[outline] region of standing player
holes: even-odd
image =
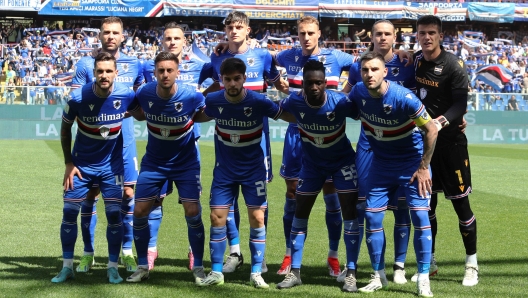
[[[188,230],[189,241],[194,253],[194,263],[193,274],[197,283],[205,277],[202,264],[204,241],[204,229],[201,217],[201,208],[199,197],[201,192],[200,177],[200,168],[193,130],[193,117],[196,112],[204,107],[204,97],[193,87],[182,84],[176,84],[176,79],[179,75],[177,55],[167,52],[162,52],[155,58],[155,73],[157,82],[151,82],[141,87],[137,92],[136,97],[145,113],[149,134],[146,152],[142,160],[137,186],[137,195],[134,213],[134,236],[138,258],[138,268],[134,274],[127,278],[127,282],[139,282],[149,278],[148,247],[151,239],[149,223],[149,216],[155,201],[159,199],[159,194],[167,181],[174,182],[178,190],[180,201],[184,207]]]
[[[462,282],[463,286],[475,286],[478,282],[477,245],[477,222],[471,209],[468,196],[472,189],[470,167],[466,136],[458,127],[463,121],[463,116],[467,108],[468,80],[467,72],[463,61],[452,54],[446,52],[440,44],[443,38],[441,21],[437,16],[422,16],[417,22],[417,32],[422,51],[415,54],[415,61],[417,93],[437,125],[439,131],[437,145],[431,161],[433,173],[433,192],[431,198],[431,207],[429,214],[431,224],[433,240],[431,267],[437,267],[434,253],[437,228],[437,223],[435,211],[438,199],[438,192],[444,192],[446,199],[450,200],[459,219],[459,228],[466,251],[465,274]]]
[[[57,276],[53,278],[51,282],[60,283],[74,277],[73,264],[74,249],[77,236],[77,218],[83,201],[94,184],[98,184],[103,194],[108,223],[107,234],[109,258],[107,275],[111,283],[119,283],[123,280],[119,275],[117,266],[123,233],[123,224],[121,216],[121,201],[123,197],[123,153],[122,149],[123,139],[121,133],[122,123],[128,108],[135,117],[140,117],[139,108],[133,103],[134,92],[122,84],[113,82],[117,75],[116,59],[109,53],[101,53],[95,58],[93,75],[97,81],[87,83],[81,88],[74,90],[64,109],[61,131],[61,144],[66,167],[63,183],[64,187],[64,197],[63,219],[60,231],[63,255],[63,268]],[[78,129],[73,150],[71,150],[72,135],[71,130],[74,120],[78,121]]]
[[[325,65],[327,88],[337,90],[342,70],[348,70],[354,61],[354,57],[341,51],[324,49],[319,48],[320,33],[318,20],[311,16],[304,16],[297,21],[298,33],[301,48],[295,48],[279,52],[275,56],[275,62],[280,66],[285,68],[288,76],[289,90],[290,95],[302,89],[303,69],[306,62],[310,60],[320,61]],[[286,252],[281,267],[276,274],[285,275],[290,271],[291,263],[291,249],[290,234],[296,206],[295,196],[302,159],[301,138],[296,123],[290,123],[287,130],[284,144],[282,165],[280,171],[281,176],[286,180],[286,198],[284,207],[283,224],[286,243]],[[338,248],[341,235],[342,225],[341,211],[338,197],[332,184],[326,182],[323,188],[324,199],[326,206],[326,222],[328,231],[329,247],[327,262],[331,276],[338,276],[340,271],[338,256]]]
[[[263,123],[263,117],[287,119],[282,115],[282,109],[263,95],[245,88],[247,68],[245,62],[238,58],[227,58],[220,66],[220,77],[225,90],[212,93],[206,97],[206,107],[203,113],[196,119],[205,120],[215,119],[216,123],[215,132],[215,154],[216,158],[210,199],[211,217],[210,246],[212,270],[207,277],[199,282],[198,286],[220,285],[224,283],[223,268],[223,255],[226,248],[227,230],[226,223],[229,209],[241,188],[248,210],[248,215],[250,226],[249,244],[251,253],[251,267],[250,284],[257,288],[270,288],[261,275],[262,266],[266,245],[266,232],[264,220],[264,211],[267,207],[266,178],[266,166],[262,161],[264,157],[264,152],[260,146],[262,137]]]
[[[244,87],[250,90],[260,93],[266,93],[267,87],[266,79],[272,81],[277,89],[287,94],[287,83],[280,78],[280,75],[273,63],[271,54],[267,50],[261,49],[251,49],[246,42],[247,37],[251,29],[249,26],[249,18],[242,12],[238,11],[234,11],[227,16],[224,22],[225,26],[226,35],[228,39],[228,48],[226,52],[219,55],[215,54],[211,54],[211,62],[213,69],[213,80],[216,82],[208,88],[204,94],[222,89],[223,85],[220,79],[220,69],[221,65],[225,59],[233,57],[239,58],[246,63],[247,71],[247,79]],[[239,246],[238,221],[239,223],[238,205],[235,199],[235,204],[232,205],[227,226],[230,249],[230,255],[227,257],[223,272],[233,272],[242,265],[243,259]],[[264,163],[267,169],[267,173],[266,182],[271,182],[273,176],[272,171],[271,150],[269,136],[268,118],[266,117],[264,121],[262,145],[264,152]],[[264,263],[263,268],[263,272],[267,272],[267,268]],[[267,210],[266,208],[265,222],[267,222]]]
[[[123,154],[125,170],[124,175],[124,196],[122,202],[121,211],[123,218],[124,227],[122,249],[123,247],[123,255],[121,260],[129,272],[135,271],[137,266],[132,251],[133,232],[132,227],[132,221],[134,205],[134,187],[138,174],[138,168],[133,123],[133,119],[128,118],[123,121]],[[136,57],[128,56],[118,51],[123,40],[123,25],[121,19],[114,17],[109,17],[102,20],[100,38],[103,52],[109,53],[116,58],[118,74],[115,80],[124,84],[131,89],[137,87],[142,84],[143,80],[140,63]],[[94,263],[94,235],[97,218],[95,203],[99,190],[96,183],[82,203],[81,212],[81,228],[84,245],[84,254],[79,265],[75,271],[79,272],[88,272]],[[94,80],[93,73],[93,64],[94,58],[89,55],[80,59],[75,66],[75,73],[72,83],[73,88],[78,88]]]
[[[385,66],[388,71],[385,79],[396,83],[414,91],[415,87],[415,78],[413,65],[409,64],[406,68],[406,62],[402,62],[393,51],[393,46],[395,42],[395,29],[392,23],[387,20],[381,20],[374,23],[372,27],[372,43],[369,49],[372,52],[380,53],[385,60]],[[404,265],[406,258],[408,247],[409,238],[411,231],[410,227],[411,221],[404,191],[403,188],[396,192],[389,198],[388,209],[393,210],[395,218],[394,236],[395,263],[393,266],[394,272],[393,281],[398,284],[403,284],[407,282],[405,275]],[[360,250],[364,231],[365,201],[368,190],[366,184],[369,170],[373,155],[372,149],[366,136],[362,126],[356,148],[356,165],[358,173],[358,184],[359,188],[358,207],[358,218],[360,233],[360,240],[357,244],[357,251],[358,257]],[[350,69],[347,84],[343,91],[347,93],[358,83],[362,81],[361,66],[361,61],[357,61]],[[344,276],[343,274],[338,277],[338,281],[343,281]]]
[[[179,25],[174,22],[170,22],[165,25],[165,29],[163,33],[162,45],[163,51],[170,52],[177,56],[179,63],[179,74],[176,80],[179,83],[192,86],[197,90],[199,83],[200,74],[206,62],[196,59],[189,59],[189,57],[184,57],[183,53],[183,49],[186,44],[186,41],[183,30]],[[163,212],[162,202],[165,196],[172,192],[172,184],[168,183],[163,189],[159,199],[154,203],[152,211],[149,214],[149,222],[151,239],[148,248],[148,256],[149,270],[154,269],[154,261],[158,256],[157,241],[159,228],[162,220]],[[143,74],[147,82],[155,81],[156,77],[154,72],[155,66],[153,60],[149,60],[143,67]],[[200,124],[194,123],[194,136],[197,143],[200,136]],[[191,249],[189,255],[190,258],[189,269],[192,270],[194,263],[194,257]],[[189,213],[186,209],[186,216],[191,217],[198,215],[193,212]],[[197,151],[199,159],[199,151]]]
[[[406,199],[415,229],[414,236],[414,243],[418,266],[418,296],[423,297],[433,297],[429,283],[429,266],[431,254],[431,230],[427,213],[432,184],[429,166],[437,135],[437,128],[430,119],[423,105],[410,90],[392,82],[384,80],[387,74],[384,57],[380,53],[370,52],[361,58],[361,74],[363,82],[356,85],[352,90],[349,97],[358,113],[355,119],[361,119],[363,129],[372,149],[373,155],[366,182],[367,198],[365,211],[367,244],[374,273],[368,285],[358,290],[362,292],[370,293],[388,286],[384,268],[385,238],[383,226],[383,218],[390,198],[403,187]],[[416,126],[424,131],[423,140]]]
[[[290,288],[301,284],[300,269],[307,231],[309,215],[317,197],[327,177],[332,177],[339,198],[344,224],[344,237],[347,255],[347,271],[343,291],[356,292],[355,265],[352,259],[354,244],[358,241],[359,233],[356,213],[357,195],[357,175],[354,162],[355,153],[345,133],[346,125],[346,117],[352,116],[352,108],[345,94],[325,89],[327,84],[325,78],[326,68],[323,63],[316,60],[309,60],[304,64],[303,83],[303,90],[292,94],[282,102],[283,108],[295,116],[298,125],[302,146],[302,165],[299,175],[295,200],[297,202],[291,230],[291,241],[292,247],[291,270],[282,282],[276,285],[278,289]]]

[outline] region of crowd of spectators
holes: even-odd
[[[10,104],[17,102],[24,104],[63,104],[68,91],[68,84],[74,73],[74,65],[82,56],[90,55],[94,49],[101,46],[98,36],[99,30],[86,24],[65,23],[64,28],[29,27],[17,26],[4,27],[0,30],[1,50],[0,64],[5,77],[0,94],[1,101]],[[498,32],[496,37],[487,37],[484,33],[471,36],[461,35],[462,30],[444,31],[443,47],[465,61],[471,83],[468,109],[489,110],[528,110],[528,33],[528,26],[523,26],[519,32]],[[125,24],[124,33],[125,39],[121,51],[128,55],[136,56],[142,61],[153,59],[159,51],[163,29],[159,21],[153,21],[146,29],[139,24]],[[259,46],[277,50],[299,46],[298,39],[290,33],[297,31],[294,26],[260,24],[252,29],[250,37],[260,41]],[[321,45],[327,48],[345,50],[355,55],[359,55],[368,48],[371,37],[370,32],[361,28],[350,30],[350,35],[344,32],[339,35],[337,41],[332,39],[331,31],[322,30]],[[218,42],[225,40],[224,34],[220,31],[216,31],[216,25],[206,25],[201,28],[184,25],[189,44],[193,43],[207,55]],[[498,90],[478,79],[477,68],[490,64],[501,64],[513,73],[513,79],[505,84],[502,89]],[[415,41],[415,34],[399,30],[396,35],[397,48],[412,51],[419,50],[419,45]],[[15,43],[7,44],[7,36],[15,38]],[[499,38],[499,42],[494,42],[495,38]]]

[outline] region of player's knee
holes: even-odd
[[[264,217],[265,211],[262,209],[249,209],[249,216],[248,216],[250,224],[250,227],[255,228],[263,227],[264,225]]]
[[[193,203],[185,202],[182,204],[184,208],[184,212],[186,217],[193,217],[197,215],[201,212],[201,207],[199,203]]]
[[[465,197],[451,200],[452,204],[457,215],[460,221],[465,221],[473,217],[473,213],[470,206],[469,199],[467,196]]]
[[[409,224],[411,221],[408,207],[404,209],[403,209],[399,207],[398,208],[397,210],[394,210],[395,224]]]
[[[225,226],[226,224],[226,216],[224,216],[222,211],[225,211],[221,209],[212,209],[211,212],[210,216],[211,224],[214,227],[218,227]],[[224,210],[227,211],[229,210]]]
[[[110,204],[106,204],[105,209],[106,216],[109,223],[115,223],[121,221],[121,206],[117,204],[116,204],[108,203]]]
[[[376,212],[366,211],[365,214],[366,226],[368,230],[377,229],[382,227],[383,220],[385,212]]]
[[[427,212],[428,211],[420,210],[412,210],[411,208],[411,217],[413,225],[415,229],[423,227],[430,226],[429,216]]]
[[[189,227],[193,228],[199,225],[202,225],[202,222],[201,213],[200,213],[193,216],[185,216],[186,221]]]
[[[328,195],[336,193],[336,190],[334,185],[333,182],[325,182],[323,185],[323,193],[324,195]]]
[[[71,222],[76,222],[77,220],[78,215],[80,211],[81,205],[80,203],[66,202],[65,201],[63,208],[63,215],[64,221]]]
[[[294,199],[297,186],[297,180],[285,180],[286,182],[286,198],[290,199]]]
[[[327,210],[332,211],[338,210],[341,208],[339,200],[337,193],[330,193],[332,194],[327,194],[323,196]]]

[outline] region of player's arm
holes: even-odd
[[[143,109],[140,107],[137,108],[133,110],[130,110],[126,112],[125,117],[128,115],[129,116],[131,116],[138,121],[145,121],[146,119]]]
[[[219,82],[215,81],[214,82],[214,83],[210,85],[207,89],[202,92],[203,95],[206,96],[210,93],[215,92],[221,90]]]
[[[289,92],[289,83],[281,77],[279,79],[274,82],[273,83],[277,90],[278,90],[283,93],[288,94]]]
[[[422,159],[418,168],[410,179],[411,184],[416,178],[418,182],[418,194],[424,198],[431,194],[432,194],[432,181],[429,167],[430,163],[434,150],[438,134],[437,128],[433,121],[430,121],[428,114],[425,111],[423,114],[414,120],[419,129],[421,129],[424,133],[422,137],[423,139],[423,152]]]
[[[193,121],[199,123],[203,122],[207,122],[214,119],[213,117],[209,117],[205,112],[205,109],[202,109],[195,113],[195,114],[193,118]]]
[[[405,62],[403,61],[407,60],[407,63],[403,66],[407,67],[413,64],[413,54],[404,50],[394,50],[394,53],[399,56],[400,62]]]
[[[453,120],[461,118],[466,112],[467,107],[468,91],[468,78],[465,65],[463,61],[459,59],[458,61],[452,61],[453,69],[449,78],[451,80],[452,96],[451,96],[453,104],[451,106],[444,114],[439,116],[434,120],[436,125],[439,131],[450,124]]]
[[[283,111],[279,118],[280,119],[287,122],[292,123],[297,123],[297,121],[293,114],[289,113],[290,112]]]
[[[82,176],[80,172],[77,167],[73,164],[71,151],[72,139],[72,135],[71,131],[73,122],[68,121],[63,119],[61,126],[61,146],[63,153],[65,165],[65,171],[63,181],[63,188],[65,191],[68,190],[73,189],[73,178],[76,174],[82,180]]]

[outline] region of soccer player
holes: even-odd
[[[210,200],[211,216],[210,247],[212,270],[207,277],[199,282],[198,286],[220,285],[224,283],[223,266],[223,255],[226,248],[227,231],[226,224],[229,209],[241,188],[248,210],[250,229],[249,243],[251,254],[251,265],[250,284],[257,288],[270,288],[261,276],[262,264],[266,247],[266,232],[264,220],[264,214],[267,207],[266,176],[266,165],[262,162],[264,158],[264,151],[260,145],[262,137],[263,123],[263,117],[288,120],[286,115],[282,115],[282,109],[263,95],[245,88],[247,68],[245,62],[239,58],[226,58],[221,65],[219,78],[224,86],[224,90],[208,94],[206,98],[206,108],[196,119],[203,121],[215,119],[215,154],[216,158]]]
[[[392,23],[387,20],[378,20],[372,27],[372,41],[369,51],[379,53],[385,58],[385,66],[388,70],[385,79],[401,85],[414,91],[415,87],[415,81],[414,68],[411,63],[406,67],[406,62],[402,62],[399,58],[393,51],[393,46],[395,42],[395,29]],[[410,227],[411,221],[403,187],[401,189],[391,194],[388,204],[388,209],[393,210],[395,218],[394,233],[394,255],[395,259],[393,281],[398,284],[403,284],[407,282],[405,275],[404,265],[406,258],[410,233],[411,233]],[[369,170],[373,155],[371,147],[362,126],[356,148],[356,164],[358,175],[358,180],[359,192],[357,210],[358,208],[358,219],[360,231],[360,240],[357,244],[357,254],[359,254],[364,232],[364,223],[366,196],[368,189],[366,184]],[[362,81],[361,66],[361,61],[356,61],[350,70],[346,88],[343,91],[348,93],[357,83]],[[337,279],[341,282],[345,278],[343,273]]]
[[[354,162],[355,158],[355,153],[345,133],[346,123],[346,117],[353,116],[351,106],[345,94],[326,89],[327,82],[325,77],[326,67],[322,62],[315,60],[308,60],[304,65],[302,91],[293,93],[282,102],[283,108],[295,116],[302,144],[302,165],[299,175],[295,199],[296,207],[291,230],[291,270],[282,282],[276,285],[278,289],[290,288],[302,284],[300,273],[302,257],[307,231],[309,216],[318,194],[329,176],[332,178],[339,198],[344,225],[344,237],[347,255],[347,271],[343,291],[350,292],[356,292],[355,265],[351,258],[353,254],[352,250],[359,238],[359,229],[356,215],[357,193],[357,175]]]
[[[432,183],[429,166],[437,135],[436,127],[425,110],[424,106],[412,91],[393,82],[384,80],[388,71],[385,65],[385,57],[376,52],[370,52],[361,58],[361,70],[362,82],[353,87],[349,97],[357,111],[356,119],[361,119],[363,129],[373,153],[366,183],[367,197],[365,211],[367,244],[374,273],[368,285],[359,289],[360,292],[370,293],[387,287],[388,283],[384,270],[385,236],[383,226],[383,219],[389,199],[403,186],[407,203],[415,229],[414,236],[414,243],[418,266],[418,295],[422,297],[433,297],[429,283],[429,267],[431,252],[431,230],[427,213]],[[423,140],[417,127],[424,132]]]
[[[122,248],[123,254],[121,261],[126,267],[128,272],[134,272],[137,268],[132,249],[133,233],[132,226],[134,203],[134,187],[138,174],[138,169],[136,148],[132,118],[126,118],[123,122],[123,153],[125,170],[124,175],[124,196],[122,202],[121,211],[123,218],[124,227]],[[138,59],[124,54],[118,51],[123,40],[123,25],[121,19],[114,17],[109,17],[102,20],[100,38],[103,52],[111,53],[116,59],[118,74],[115,80],[124,84],[131,89],[136,88],[143,83],[142,69]],[[77,272],[88,272],[94,264],[94,236],[97,219],[95,204],[99,190],[96,183],[81,204],[81,228],[84,245],[84,254],[79,265],[76,269]],[[75,74],[72,80],[72,88],[78,88],[94,80],[93,71],[93,65],[94,57],[86,56],[79,60],[75,66]]]
[[[435,251],[435,241],[437,229],[436,210],[438,199],[437,193],[443,191],[446,199],[450,200],[459,219],[459,228],[466,251],[465,274],[462,282],[463,286],[475,286],[478,282],[477,245],[477,223],[470,206],[468,195],[472,191],[470,166],[466,136],[458,127],[462,122],[467,107],[468,81],[467,72],[463,61],[452,54],[446,52],[440,44],[443,37],[441,20],[435,16],[423,16],[417,22],[417,36],[423,51],[415,53],[415,61],[417,94],[427,108],[430,115],[435,119],[439,132],[437,145],[431,161],[431,165],[433,173],[433,190],[429,214],[433,240],[431,264],[431,268],[436,268]]]
[[[246,42],[247,37],[251,29],[249,26],[249,19],[247,15],[239,11],[234,11],[229,14],[224,21],[226,34],[228,41],[228,50],[220,54],[211,54],[211,62],[213,69],[213,79],[215,83],[210,86],[203,94],[207,94],[212,91],[217,91],[224,87],[220,77],[220,69],[221,65],[225,59],[233,57],[239,58],[246,63],[247,71],[247,75],[244,87],[250,90],[260,93],[265,93],[267,89],[266,78],[274,83],[275,87],[284,93],[288,92],[287,83],[281,78],[279,73],[273,64],[271,55],[266,49],[251,49]],[[233,272],[243,264],[243,258],[240,251],[238,227],[239,217],[237,199],[231,208],[227,223],[228,237],[230,249],[230,254],[227,258],[223,270],[224,273]],[[266,182],[271,182],[273,176],[272,172],[271,149],[269,137],[269,130],[267,116],[264,120],[262,144],[267,172]],[[262,271],[267,273],[267,268],[264,263]],[[267,208],[266,210],[265,220],[267,223]]]
[[[197,283],[205,277],[202,264],[204,241],[204,229],[201,217],[201,208],[199,197],[201,192],[200,177],[200,167],[193,129],[194,123],[192,119],[195,113],[204,107],[204,99],[202,94],[196,91],[195,87],[183,84],[177,84],[176,80],[179,75],[179,61],[175,54],[168,52],[161,52],[155,58],[155,68],[156,82],[151,82],[138,89],[136,97],[145,114],[149,133],[146,153],[142,160],[136,193],[136,202],[134,210],[134,236],[138,258],[138,268],[134,274],[127,278],[127,282],[139,282],[149,278],[148,247],[151,239],[149,223],[149,215],[155,202],[159,197],[163,185],[168,181],[174,182],[178,190],[179,199],[185,209],[185,218],[187,222],[189,242],[194,253],[194,261],[193,274]]]
[[[341,72],[349,69],[355,59],[352,55],[336,50],[323,49],[319,48],[319,39],[321,34],[318,20],[311,16],[304,16],[297,21],[298,33],[301,48],[295,48],[279,52],[275,55],[274,60],[278,65],[285,68],[288,76],[289,94],[296,92],[302,89],[303,67],[306,62],[312,60],[320,61],[324,64],[326,72],[327,89],[338,89]],[[285,275],[291,270],[291,249],[290,234],[296,206],[295,192],[302,163],[301,138],[296,123],[290,123],[286,132],[284,144],[282,164],[280,174],[286,181],[286,198],[284,207],[283,224],[286,247],[286,251],[280,268],[276,274]],[[338,196],[332,183],[324,183],[323,191],[326,208],[325,217],[328,231],[329,245],[327,264],[331,276],[339,276],[340,268],[338,257],[338,249],[342,228],[341,211]]]
[[[61,130],[61,144],[66,166],[63,183],[64,189],[63,197],[64,201],[63,216],[60,233],[63,253],[63,267],[59,274],[51,280],[55,283],[60,283],[74,277],[73,266],[74,249],[77,236],[77,217],[81,208],[81,204],[94,184],[98,185],[103,195],[108,223],[107,234],[109,258],[107,275],[110,283],[119,283],[123,280],[119,275],[117,267],[123,232],[123,222],[121,216],[121,201],[123,197],[123,137],[121,133],[122,125],[127,110],[136,117],[141,118],[140,108],[133,103],[134,92],[121,83],[114,83],[117,73],[116,59],[110,53],[101,53],[94,58],[93,75],[96,81],[87,83],[81,88],[74,90],[64,109]],[[72,135],[71,130],[73,123],[77,119],[78,127],[73,152],[71,148]]]
[[[162,40],[162,45],[163,51],[170,52],[177,56],[179,63],[179,74],[176,80],[179,83],[192,86],[196,89],[198,88],[200,75],[206,63],[197,59],[190,59],[183,55],[183,49],[186,44],[186,41],[183,30],[179,25],[174,22],[170,22],[165,25]],[[158,256],[157,243],[158,233],[163,214],[163,209],[162,205],[164,197],[172,192],[172,183],[169,183],[162,188],[159,199],[154,203],[152,211],[149,214],[149,222],[151,239],[149,243],[148,252],[148,258],[149,270],[154,269],[154,262]],[[143,66],[143,74],[147,82],[151,82],[156,80],[154,69],[155,69],[154,61],[150,60]],[[200,127],[199,123],[194,123],[194,136],[197,143],[200,136]],[[189,269],[192,270],[194,265],[194,258],[191,248],[189,254],[190,261],[189,264]],[[199,159],[200,158],[199,151],[197,151]]]

